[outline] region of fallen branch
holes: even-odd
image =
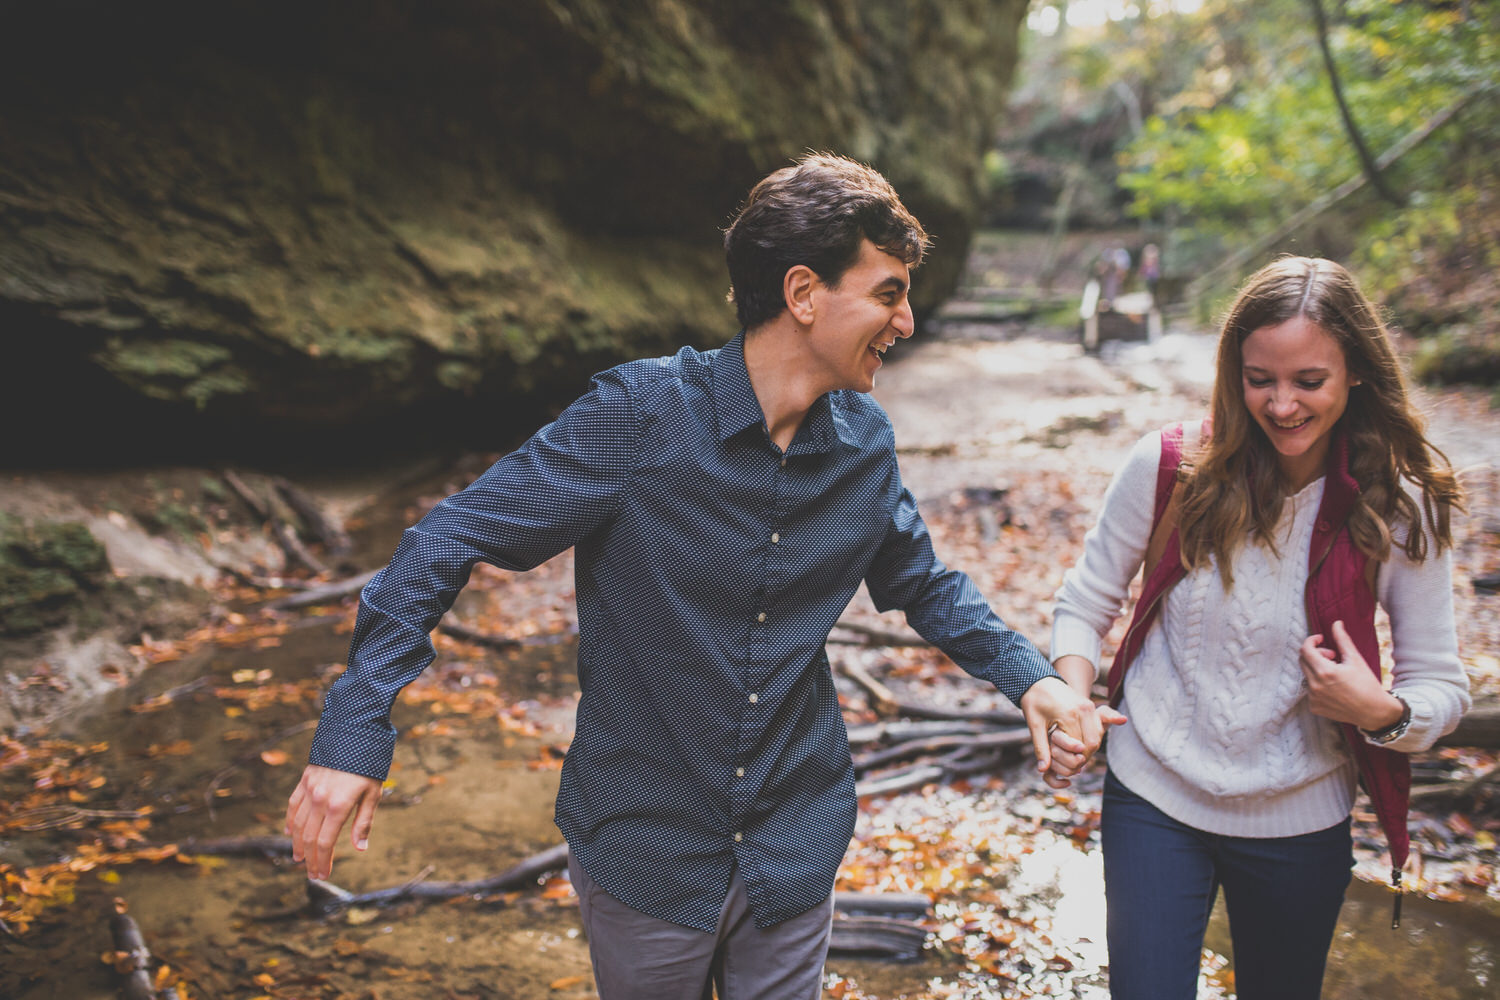
[[[200,855],[221,856],[259,855],[267,857],[291,856],[292,848],[291,838],[286,836],[247,836],[243,837],[217,838],[200,840],[191,838],[177,842],[179,853],[190,856]]]
[[[880,722],[850,727],[847,731],[849,741],[853,747],[889,739],[897,741],[948,735],[977,735],[993,730],[982,722],[958,720],[949,721],[943,720],[923,721],[901,720],[885,720]]]
[[[936,720],[958,720],[1013,725],[1024,720],[1022,713],[1015,708],[988,710],[952,709],[923,705],[901,700],[881,682],[855,663],[841,660],[835,668],[867,692],[872,701],[871,707],[877,714],[902,716]]]
[[[976,753],[967,747],[932,763],[921,763],[856,783],[856,797],[863,798],[891,794],[942,781],[950,781],[972,774],[993,770],[1003,762],[1003,754],[998,752]]]
[[[914,961],[919,958],[927,938],[928,931],[918,923],[879,916],[837,917],[833,922],[829,942],[829,953],[878,957],[896,961]]]
[[[331,602],[362,590],[381,570],[373,570],[362,574],[308,589],[298,594],[287,595],[268,602],[267,607],[276,610],[289,610]]]
[[[1466,780],[1451,780],[1438,784],[1420,786],[1412,789],[1411,798],[1414,803],[1438,799],[1466,799],[1476,794],[1488,783],[1500,776],[1500,765],[1496,765],[1484,772]]]
[[[1439,739],[1436,744],[1443,746],[1456,746],[1486,749],[1500,749],[1500,706],[1490,703],[1470,710],[1460,721],[1454,731]]]
[[[294,527],[279,515],[272,503],[258,495],[230,468],[221,470],[221,477],[231,489],[269,528],[272,535],[288,558],[301,564],[316,574],[327,574],[328,568],[311,553],[301,541]]]
[[[272,484],[287,504],[313,536],[324,545],[325,549],[333,556],[340,557],[346,554],[352,546],[351,539],[343,527],[330,517],[308,493],[285,478],[279,476],[272,479]]]
[[[114,967],[124,980],[122,991],[127,1000],[158,1000],[150,970],[152,958],[136,921],[127,914],[125,901],[117,897],[112,903],[109,921],[111,934],[117,958]]]
[[[879,715],[899,715],[899,703],[893,692],[856,663],[843,659],[836,666],[840,673],[852,680],[868,694],[871,700],[871,709]]]
[[[441,621],[436,630],[459,640],[491,648],[504,650],[519,648],[523,643],[516,638],[488,633],[459,622]]]
[[[942,780],[947,772],[941,764],[925,764],[901,770],[875,779],[870,779],[856,783],[856,796],[860,798],[875,797],[911,789]]]
[[[863,641],[858,644],[891,647],[929,647],[933,645],[919,636],[882,630],[840,619],[836,623],[834,627],[861,636]],[[849,644],[852,640],[839,640],[831,637],[829,641]]]
[[[839,891],[834,893],[834,907],[836,911],[850,915],[885,916],[902,915],[920,917],[930,914],[932,903],[927,895],[920,893],[890,893]]]
[[[424,882],[414,880],[401,886],[355,894],[323,880],[309,880],[307,884],[308,898],[307,912],[324,917],[352,906],[387,906],[406,899],[430,900],[470,896],[482,897],[518,888],[551,871],[566,867],[568,851],[565,842],[532,856],[499,874],[479,879],[454,882]]]
[[[939,751],[958,748],[972,750],[1029,746],[1031,742],[1030,730],[1023,727],[1019,727],[977,734],[953,734],[927,737],[909,740],[878,750],[870,751],[854,758],[855,771],[868,771],[892,762]]]

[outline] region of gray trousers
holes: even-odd
[[[600,888],[569,854],[569,870],[589,944],[596,984],[601,1000],[712,1000],[716,989],[719,1000],[818,1000],[831,928],[833,898],[800,915],[764,929],[754,925],[744,885],[736,868],[715,932],[709,933],[661,920],[632,909]]]

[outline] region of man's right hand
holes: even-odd
[[[292,839],[292,854],[294,861],[305,861],[308,878],[328,879],[331,875],[335,844],[344,825],[353,813],[352,842],[356,850],[366,851],[376,808],[380,800],[382,783],[376,779],[317,765],[308,765],[290,798],[286,820],[286,831]]]

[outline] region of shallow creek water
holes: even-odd
[[[104,909],[112,897],[125,898],[156,955],[189,974],[196,997],[563,998],[594,996],[576,909],[561,882],[487,902],[468,900],[350,912],[340,919],[268,918],[298,906],[304,897],[302,870],[286,861],[229,857],[204,864],[140,863],[84,875],[66,919],[31,935],[28,945],[0,944],[0,998],[102,1000],[116,995],[113,975],[98,956],[111,948]],[[1065,808],[1018,765],[990,786],[969,791],[931,789],[865,803],[858,839],[871,842],[895,830],[914,840],[935,834],[976,845],[992,859],[993,884],[940,897],[937,912],[981,934],[997,911],[1025,922],[997,979],[964,961],[962,940],[936,941],[917,963],[897,964],[833,956],[827,966],[836,995],[878,997],[1106,996],[1101,880],[1096,840],[1080,844],[1059,832],[1072,813],[1098,807],[1086,790]],[[288,695],[285,702],[255,707],[214,694],[259,671],[261,687],[325,678],[338,668],[347,640],[338,617],[304,619],[272,648],[204,648],[178,662],[161,665],[73,724],[73,737],[109,744],[97,761],[123,804],[154,808],[149,840],[279,835],[284,802],[304,759],[310,732],[283,733],[314,716],[315,703]],[[331,881],[353,891],[400,885],[415,877],[457,881],[497,872],[559,840],[551,819],[558,746],[567,743],[576,689],[570,644],[488,656],[463,672],[472,682],[493,683],[512,723],[434,711],[433,703],[397,706],[402,730],[393,785],[377,816],[371,850],[356,859],[344,844]],[[1402,930],[1389,929],[1389,897],[1381,887],[1355,881],[1338,935],[1325,997],[1399,996],[1460,1000],[1495,996],[1500,918],[1482,907],[1408,898]],[[1226,925],[1218,913],[1210,937],[1202,997],[1233,997]],[[54,829],[8,846],[44,856],[67,851],[68,831]],[[214,678],[153,713],[129,710],[205,672]],[[158,752],[186,740],[192,752]]]

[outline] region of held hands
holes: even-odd
[[[1338,722],[1351,723],[1370,732],[1384,728],[1400,719],[1403,709],[1401,702],[1383,688],[1379,679],[1358,651],[1341,621],[1334,621],[1331,630],[1336,651],[1323,645],[1324,635],[1310,635],[1299,648],[1299,662],[1308,686],[1310,709],[1314,714]]]
[[[1079,772],[1097,750],[1107,727],[1124,723],[1127,719],[1122,714],[1107,706],[1095,706],[1092,701],[1058,678],[1045,678],[1033,685],[1021,699],[1021,707],[1031,733],[1039,770],[1050,787],[1069,788],[1069,779]]]
[[[292,854],[294,861],[305,861],[308,878],[327,879],[331,874],[335,845],[342,829],[352,813],[354,817],[350,840],[357,851],[367,850],[375,810],[381,795],[381,782],[368,777],[317,765],[307,765],[289,801],[285,829],[292,839]]]

